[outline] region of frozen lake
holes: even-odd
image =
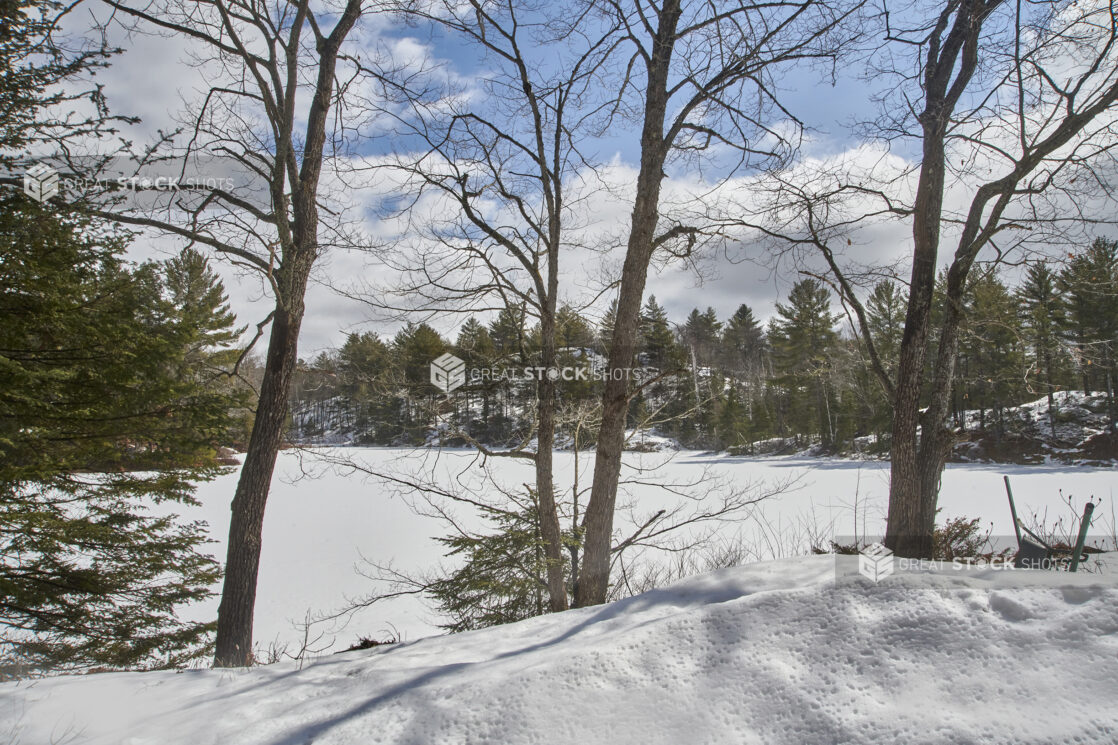
[[[275,641],[297,651],[304,637],[298,625],[309,614],[329,613],[370,592],[374,584],[355,570],[366,560],[412,573],[431,569],[446,559],[435,538],[451,532],[441,520],[416,513],[431,508],[407,489],[337,463],[352,458],[364,468],[406,481],[422,480],[454,493],[495,496],[499,487],[521,491],[534,480],[531,464],[498,457],[483,465],[472,451],[374,448],[325,448],[281,452],[267,509],[256,613],[255,640],[265,648]],[[802,552],[809,537],[877,534],[883,530],[888,490],[888,466],[882,462],[796,457],[755,458],[682,452],[626,455],[617,532],[641,524],[658,510],[683,504],[682,518],[735,488],[749,494],[784,488],[780,493],[739,511],[737,520],[715,524],[722,540],[748,543],[761,559]],[[1096,532],[1112,532],[1117,471],[1109,468],[956,464],[947,466],[940,498],[940,521],[954,517],[978,517],[997,535],[1013,534],[1002,477],[1010,475],[1020,513],[1069,518],[1071,511],[1059,496],[1071,494],[1078,509],[1089,496],[1100,502]],[[316,648],[346,648],[360,636],[416,638],[437,632],[438,617],[417,597],[403,597],[362,609],[346,625],[320,624],[314,632],[325,634]],[[229,506],[238,476],[234,471],[198,489],[201,507],[179,512],[210,524],[213,555],[224,561]],[[556,489],[569,497],[575,477],[575,457],[567,451],[556,453]],[[469,529],[483,526],[469,506],[440,500]],[[588,487],[593,465],[592,454],[582,454],[577,462],[581,489]],[[217,598],[191,610],[190,616],[215,617]]]

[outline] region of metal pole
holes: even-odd
[[[1022,538],[1013,496],[1008,475],[1003,476],[1003,477],[1009,501],[1014,528],[1018,545],[1020,549]]]
[[[1076,572],[1083,552],[1087,532],[1095,505],[1091,502],[1087,502],[1085,506],[1080,526],[1079,533],[1069,569],[1070,572]]]

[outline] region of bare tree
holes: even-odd
[[[685,256],[705,242],[719,239],[724,225],[699,213],[693,220],[680,221],[661,205],[661,186],[672,155],[706,162],[716,180],[750,167],[781,165],[792,152],[799,122],[777,100],[772,78],[784,67],[816,60],[832,60],[847,38],[838,34],[839,28],[859,10],[861,2],[832,3],[821,0],[723,5],[681,0],[612,0],[598,4],[604,14],[620,27],[627,63],[616,87],[619,113],[631,111],[640,123],[640,161],[620,282],[615,325],[608,357],[609,374],[602,398],[602,423],[598,439],[592,490],[586,513],[585,554],[576,592],[576,605],[583,606],[605,602],[608,590],[613,522],[627,413],[632,395],[627,374],[636,353],[639,317],[649,267],[658,251]]]
[[[827,279],[839,295],[867,349],[874,370],[893,404],[890,500],[886,544],[901,556],[930,557],[941,473],[955,438],[947,423],[960,331],[965,315],[964,290],[981,253],[992,263],[1019,261],[1030,251],[1080,239],[1083,227],[1099,223],[1114,206],[1109,181],[1118,130],[1118,16],[1105,3],[1026,3],[1001,0],[953,0],[933,7],[928,17],[908,9],[904,29],[893,25],[886,14],[886,42],[874,58],[875,77],[887,81],[884,112],[873,131],[879,140],[918,142],[918,160],[908,167],[894,168],[881,162],[853,174],[842,165],[829,172],[787,174],[770,195],[770,221],[761,230],[808,248],[823,260]],[[860,295],[865,280],[878,272],[844,258],[851,235],[886,218],[906,221],[912,234],[906,319],[895,373],[882,361]],[[942,240],[950,240],[942,326],[932,328],[933,296]]]
[[[306,0],[261,3],[254,0],[168,0],[134,5],[123,0],[103,0],[119,19],[138,29],[187,39],[211,84],[182,132],[184,145],[170,135],[139,159],[175,163],[183,173],[197,164],[222,160],[234,164],[238,174],[263,181],[263,194],[233,187],[184,190],[153,204],[105,211],[106,217],[171,235],[207,247],[241,267],[257,273],[273,293],[275,305],[267,320],[259,325],[257,339],[270,320],[271,330],[252,432],[233,502],[225,577],[219,612],[215,666],[242,666],[252,663],[252,627],[264,513],[273,471],[286,426],[288,395],[295,367],[307,285],[314,262],[340,235],[323,236],[322,187],[324,163],[343,153],[352,133],[340,123],[340,102],[368,69],[356,54],[348,56],[342,48],[370,3],[348,0],[339,8]]]
[[[540,352],[532,361],[538,370],[551,372],[557,364],[557,313],[559,308],[561,258],[577,245],[577,208],[588,200],[575,177],[594,177],[594,167],[580,152],[601,118],[597,91],[601,68],[616,43],[615,27],[590,21],[585,7],[576,18],[562,17],[545,4],[469,1],[465,3],[435,2],[409,8],[408,16],[450,31],[485,58],[489,67],[475,89],[456,95],[405,96],[410,109],[400,129],[426,149],[417,159],[401,153],[395,163],[412,195],[402,213],[410,216],[401,247],[383,260],[397,271],[392,287],[363,294],[368,303],[403,314],[462,313],[506,309],[538,322]],[[536,382],[535,449],[530,448],[531,433],[520,446],[497,453],[474,441],[480,452],[529,460],[534,464],[540,524],[547,557],[547,588],[552,612],[569,607],[560,525],[555,496],[553,459],[557,379],[543,373]],[[424,205],[433,202],[443,207],[434,216]],[[465,432],[455,435],[473,443]]]

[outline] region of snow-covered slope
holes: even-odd
[[[1112,745],[1118,737],[1118,590],[993,589],[977,579],[895,577],[881,585],[834,586],[832,557],[821,556],[750,565],[695,578],[611,605],[539,618],[504,627],[327,657],[300,670],[290,663],[249,670],[106,674],[0,686],[1,731],[10,743],[98,743],[120,745],[257,745],[533,743],[718,743],[784,745],[1068,743]]]
[[[982,429],[982,412],[975,410],[966,411],[966,425],[955,448],[955,459],[959,461],[1030,463],[1069,463],[1089,465],[1107,465],[1118,459],[1118,437],[1108,432],[1108,401],[1104,392],[1085,394],[1080,391],[1059,391],[1052,396],[1055,407],[1050,409],[1047,396],[1005,411],[1005,431],[1000,433],[994,425],[994,413],[985,411],[987,429]]]

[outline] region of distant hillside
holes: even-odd
[[[1061,463],[1077,465],[1110,465],[1118,462],[1118,435],[1108,432],[1107,396],[1101,392],[1086,394],[1080,391],[1062,391],[1055,393],[1051,421],[1047,397],[1003,410],[1000,419],[990,410],[967,410],[962,417],[963,426],[956,430],[958,440],[951,458],[952,462],[979,462],[1024,464]],[[794,438],[770,438],[729,450],[736,454],[774,455],[789,454],[818,456],[827,455],[851,455],[874,458],[888,458],[888,442],[873,435],[854,439],[854,447],[829,453],[817,444]]]
[[[1024,464],[1059,463],[1082,465],[1107,465],[1118,462],[1118,434],[1108,432],[1107,397],[1101,392],[1062,391],[1055,394],[1051,423],[1047,397],[1004,410],[999,420],[991,411],[968,410],[963,417],[964,426],[957,430],[958,441],[951,462],[980,462]],[[356,445],[369,444],[363,437],[362,417],[351,401],[343,397],[303,404],[293,412],[291,437],[295,443],[316,445]],[[887,457],[887,442],[874,436],[855,438],[854,447],[828,453],[816,443],[800,438],[770,438],[727,450],[737,455],[853,455],[861,457]],[[640,451],[682,449],[672,438],[647,430],[632,432],[627,442],[627,449]],[[427,439],[427,445],[436,444],[439,430],[432,430]],[[568,438],[558,437],[557,449],[566,449]]]
[[[1054,407],[1050,414],[1047,397],[1007,410],[999,428],[988,413],[984,423],[979,411],[967,411],[965,430],[960,432],[961,441],[956,445],[953,460],[957,462],[1062,463],[1085,465],[1105,465],[1118,461],[1118,434],[1108,431],[1107,396],[1103,393],[1085,394],[1079,391],[1062,391],[1054,394]]]

